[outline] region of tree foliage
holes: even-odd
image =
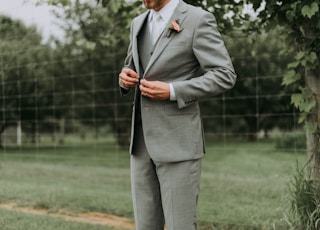
[[[243,119],[242,126],[240,122],[235,129],[240,133],[244,133],[248,134],[249,140],[256,140],[257,135],[260,131],[264,131],[265,135],[268,136],[269,131],[276,127],[282,130],[292,130],[294,122],[292,115],[286,115],[291,113],[295,110],[290,104],[290,98],[291,88],[285,88],[281,86],[282,77],[287,65],[290,61],[290,56],[282,54],[280,50],[284,48],[284,44],[278,42],[277,35],[278,30],[272,32],[257,34],[251,37],[236,38],[230,39],[226,39],[226,43],[229,48],[229,52],[233,59],[233,63],[238,76],[236,86],[229,92],[225,95],[230,98],[226,104],[226,113],[232,115],[240,117],[236,121]]]
[[[60,63],[61,68],[52,71],[58,76],[64,79],[65,84],[60,86],[62,91],[72,90],[72,94],[65,95],[56,97],[56,102],[60,103],[61,108],[69,107],[69,114],[65,114],[66,119],[77,120],[83,124],[98,128],[104,126],[110,126],[120,146],[126,146],[129,140],[130,126],[130,117],[131,113],[128,105],[133,98],[120,99],[117,75],[122,66],[127,49],[129,37],[128,34],[131,19],[136,13],[136,5],[141,7],[141,3],[137,4],[129,4],[122,0],[116,1],[102,1],[97,4],[93,1],[82,2],[77,0],[68,3],[68,5],[58,4],[59,0],[55,2],[59,10],[54,13],[63,21],[62,27],[66,33],[66,38],[64,43],[57,43],[57,49],[60,57],[56,61]]]
[[[18,20],[14,20],[6,16],[0,16],[0,32],[1,36],[0,45],[0,59],[1,79],[0,98],[1,108],[0,115],[1,123],[0,127],[1,133],[7,127],[21,121],[26,130],[30,130],[34,133],[36,120],[42,120],[45,116],[45,111],[38,108],[49,106],[51,99],[49,95],[47,86],[48,82],[44,80],[47,75],[47,70],[45,66],[51,52],[51,48],[41,42],[42,38],[34,26],[28,27]]]

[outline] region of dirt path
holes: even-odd
[[[44,209],[35,209],[31,207],[23,207],[19,206],[15,203],[6,203],[4,204],[0,204],[0,209],[25,213],[37,215],[48,216],[62,219],[68,221],[79,222],[91,224],[96,224],[108,226],[116,228],[129,229],[135,229],[135,226],[133,222],[127,218],[95,212],[81,213],[68,212],[64,210],[60,210],[56,212],[52,213],[48,212],[48,210]]]

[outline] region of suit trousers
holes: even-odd
[[[197,204],[200,187],[201,159],[178,162],[156,162],[151,159],[146,148],[144,140],[142,126],[138,125],[135,134],[135,140],[133,152],[130,159],[132,196],[136,226],[136,230],[163,230],[165,225],[167,230],[193,230],[197,229],[197,219],[196,214]]]

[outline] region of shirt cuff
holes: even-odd
[[[171,83],[169,83],[170,89],[170,101],[176,101],[176,96],[174,88]]]

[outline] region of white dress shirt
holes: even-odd
[[[157,13],[161,16],[161,20],[159,21],[160,33],[167,27],[168,27],[170,18],[171,18],[175,10],[179,3],[179,0],[171,0],[160,10]],[[154,10],[151,10],[149,16],[149,30],[151,34],[152,32],[152,22],[153,16],[155,12]]]
[[[167,26],[168,28],[170,18],[171,18],[175,10],[179,3],[179,0],[172,0],[168,3],[159,11],[157,13],[161,15],[161,19],[159,21],[160,33],[160,35]],[[175,101],[176,99],[176,97],[174,89],[171,83],[169,83],[170,87],[170,99],[171,101]],[[153,16],[155,12],[156,11],[152,10],[151,11],[149,15],[149,30],[152,35],[152,22]]]

